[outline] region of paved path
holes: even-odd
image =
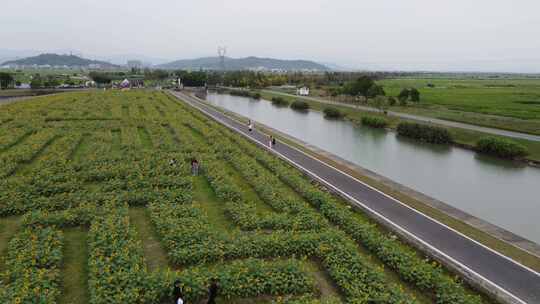
[[[489,285],[489,289],[497,291],[513,298],[514,303],[540,303],[540,274],[517,263],[497,253],[438,222],[416,211],[396,200],[350,176],[313,158],[297,149],[279,142],[272,150],[276,154],[287,160],[327,186],[341,193],[369,213],[379,215],[390,225],[414,238],[425,246],[429,247],[443,257],[467,272],[481,278]],[[256,142],[261,145],[266,147],[268,139],[265,135],[255,130],[250,134],[245,126],[214,109],[200,102],[195,98],[179,92],[171,92],[178,98],[199,109],[217,121]]]
[[[388,111],[388,115],[394,116],[407,119],[437,124],[445,126],[458,128],[475,131],[496,135],[505,136],[514,138],[523,139],[534,141],[540,141],[540,136],[536,135],[517,132],[487,127],[484,127],[470,124],[422,116],[391,111]],[[304,96],[300,96],[302,98],[322,103],[347,107],[364,111],[375,112],[382,112],[375,108],[359,105],[354,105],[340,102],[336,102],[320,98]],[[299,96],[272,90],[261,90],[264,92],[298,98]]]

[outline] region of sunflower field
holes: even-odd
[[[0,303],[173,303],[174,283],[179,283],[186,303],[206,303],[210,281],[216,279],[220,288],[217,303],[396,303],[479,304],[491,301],[464,284],[461,279],[384,229],[290,165],[222,126],[167,92],[147,90],[126,91],[91,91],[61,94],[0,106]],[[192,175],[191,162],[195,158],[200,164],[199,175]]]

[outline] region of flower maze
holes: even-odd
[[[0,303],[172,303],[173,283],[179,280],[186,303],[205,303],[210,279],[217,279],[219,286],[218,303],[412,303],[464,304],[489,303],[489,299],[468,287],[457,277],[368,218],[285,162],[227,129],[163,91],[127,91],[66,93],[0,107]],[[201,166],[198,177],[191,174],[191,159],[197,159]]]

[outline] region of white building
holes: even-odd
[[[305,86],[298,88],[297,89],[297,95],[304,96],[308,96],[309,94],[309,88]]]
[[[15,88],[18,89],[30,89],[31,87],[29,83],[21,83],[20,85],[16,85]]]

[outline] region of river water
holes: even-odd
[[[471,151],[455,147],[441,146],[420,143],[399,137],[393,132],[359,126],[350,122],[341,120],[327,120],[319,111],[298,112],[286,107],[277,107],[266,101],[221,94],[209,93],[206,100],[210,103],[262,123],[334,154],[395,181],[515,233],[540,244],[540,169],[535,168],[477,154]]]

